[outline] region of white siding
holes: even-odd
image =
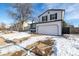
[[[50,20],[50,14],[54,14],[57,13],[57,19],[53,19],[55,20],[59,20],[63,19],[64,15],[64,11],[46,11],[48,12],[46,12],[39,17],[39,22],[42,22],[42,16],[48,16],[48,21],[52,21],[54,20]],[[49,14],[47,13],[49,12]]]
[[[36,32],[40,34],[44,34],[57,35],[61,35],[62,33],[62,28],[61,24],[62,26],[61,21],[55,21],[57,22],[52,22],[39,24],[36,25]]]

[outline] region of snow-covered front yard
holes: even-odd
[[[8,40],[19,39],[23,37],[27,37],[32,35],[27,33],[29,32],[12,32],[14,33],[6,34],[0,33],[0,37],[1,36]]]
[[[0,55],[3,55],[8,53],[12,53],[17,51],[24,50],[22,49],[27,47],[27,46],[39,41],[47,40],[48,36],[42,35],[44,36],[40,35],[42,36],[38,36],[34,37],[36,36],[32,37],[34,36],[31,37],[27,40],[25,40],[20,43],[17,44],[19,45],[15,45],[10,43],[11,44],[5,44],[7,45],[0,46]],[[19,40],[20,38],[27,37],[31,36],[32,35],[27,32],[13,32],[15,33],[7,34],[2,34],[2,32],[0,36],[5,38],[5,40],[12,40],[12,42],[15,38]],[[50,36],[49,35],[49,37],[50,37]]]
[[[56,51],[55,52],[57,56],[79,56],[79,35],[67,35],[68,37],[67,38],[61,37],[53,37],[53,40],[54,38],[56,42],[56,46],[54,47],[56,47]]]
[[[51,55],[52,57],[52,55],[59,56],[78,56],[79,54],[79,35],[74,35],[70,34],[72,35],[65,35],[65,37],[61,36],[53,36],[43,35],[39,36],[41,35],[37,36],[33,36],[29,38],[27,39],[29,40],[25,40],[18,44],[20,46],[22,46],[20,47],[17,46],[13,44],[9,44],[1,46],[0,47],[0,55],[8,53],[12,52],[11,53],[16,51],[23,50],[22,48],[21,47],[24,47],[24,48],[31,44],[32,44],[39,41],[47,40],[47,38],[51,38],[51,40],[55,40],[55,44],[54,48],[55,46],[54,52],[55,53]],[[8,40],[12,40],[16,38],[17,39],[24,37],[28,37],[32,35],[27,32],[13,32],[15,33],[7,34],[0,33],[0,36],[3,37]],[[52,46],[52,48],[53,48],[53,47]]]

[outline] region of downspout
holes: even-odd
[[[62,14],[62,10],[61,12],[61,35],[63,35],[62,30],[63,32],[63,25]]]
[[[62,31],[61,35],[63,35],[63,19],[64,21],[63,17],[65,14],[65,11],[62,11],[61,12],[61,33]],[[64,12],[64,15],[63,13]],[[63,16],[62,15],[63,14]]]

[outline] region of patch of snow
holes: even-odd
[[[4,37],[7,41],[8,40],[19,39],[23,37],[27,37],[32,35],[30,34],[29,34],[26,32],[13,32],[15,33],[7,34],[1,34],[0,36]]]
[[[27,32],[18,32],[14,31],[13,33],[9,34],[5,34],[1,32],[0,35],[1,36],[8,40],[18,39],[21,38],[30,36],[32,35]],[[5,54],[11,52],[13,52],[18,51],[23,49],[23,48],[16,45],[14,45],[11,43],[12,44],[8,44],[0,46],[0,55]]]
[[[27,46],[39,41],[47,40],[48,38],[52,38],[52,40],[55,40],[55,51],[54,51],[55,53],[54,54],[55,56],[79,56],[79,35],[68,35],[67,38],[65,38],[61,36],[47,36],[46,34],[45,36],[36,36],[36,37],[31,37],[31,38],[29,38],[28,40],[23,41],[22,43],[18,44],[19,46],[16,45],[12,45],[5,48],[0,49],[0,56],[1,54],[4,54],[9,52],[15,52],[16,51],[22,50],[22,48],[20,47],[19,46],[25,47],[24,48],[27,47]],[[4,34],[4,33],[0,33],[0,36],[4,37],[5,39],[12,40],[16,38],[16,39],[22,38],[22,37],[27,37],[30,36],[31,34],[28,33],[28,32],[15,32],[10,34]],[[29,52],[28,52],[29,53]],[[29,54],[30,55],[30,54]]]
[[[67,39],[63,37],[54,37],[52,38],[56,40],[56,46],[55,46],[57,50],[57,51],[54,52],[58,55],[56,56],[79,56],[79,48],[78,50],[79,46],[79,42],[75,40],[71,39],[71,40],[67,38]],[[78,37],[77,39],[79,39]]]
[[[25,47],[38,41],[48,40],[46,39],[50,36],[39,36],[37,37],[32,37],[29,39],[25,41],[20,44],[19,45],[23,47]]]
[[[5,54],[11,52],[9,53],[13,52],[23,50],[23,49],[16,45],[11,45],[13,46],[9,46],[5,48],[0,49],[0,55]]]
[[[5,54],[10,52],[14,52],[17,51],[22,50],[22,46],[23,47],[25,48],[26,47],[29,45],[34,43],[38,41],[47,40],[48,36],[40,36],[36,37],[31,37],[30,39],[26,40],[19,44],[17,45],[20,45],[18,46],[16,45],[13,45],[0,49],[0,55]],[[30,55],[29,51],[28,50],[28,55]],[[21,46],[20,48],[19,46]],[[24,34],[24,33],[23,32],[23,34]],[[26,33],[25,32],[25,34],[26,34]]]
[[[1,48],[12,45],[12,43],[8,44],[2,45],[0,45],[0,49]]]

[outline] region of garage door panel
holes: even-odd
[[[41,34],[45,34],[56,35],[58,34],[58,29],[57,25],[41,25],[37,27],[37,32]]]

